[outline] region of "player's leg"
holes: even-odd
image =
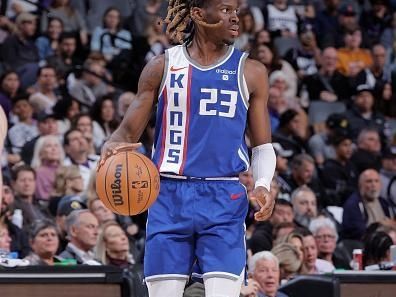
[[[244,270],[246,263],[245,230],[244,221],[247,213],[248,203],[245,188],[237,182],[212,182],[204,184],[199,192],[199,197],[195,200],[196,208],[200,210],[194,221],[199,221],[200,228],[197,231],[196,249],[195,253],[197,258],[199,267],[202,273],[205,284],[206,296],[215,297],[235,297],[239,296],[242,282],[244,278]]]
[[[185,286],[187,281],[183,279],[168,279],[170,280],[165,279],[164,280],[148,281],[146,283],[148,288],[149,296],[150,297],[182,297],[183,295]]]
[[[146,282],[150,293],[150,297],[167,297],[182,296],[187,279],[188,280],[192,264],[194,260],[194,241],[192,213],[192,208],[193,204],[189,197],[193,196],[190,189],[186,183],[180,181],[168,180],[161,180],[161,188],[160,193],[156,201],[150,209],[148,215],[144,265],[145,282]]]
[[[233,278],[219,277],[204,277],[205,291],[205,297],[239,297],[241,289],[242,284],[245,277],[245,272],[244,269],[238,279]]]

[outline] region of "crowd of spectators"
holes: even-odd
[[[340,269],[352,269],[352,249],[363,248],[364,266],[390,261],[389,248],[396,240],[396,0],[272,0],[240,0],[240,34],[234,45],[266,66],[269,74],[269,108],[274,147],[277,158],[276,173],[271,185],[271,195],[277,198],[273,215],[268,222],[254,222],[253,214],[259,207],[252,200],[246,220],[249,282],[242,289],[242,296],[285,296],[277,288],[299,274],[318,274]],[[31,265],[54,265],[67,259],[74,259],[76,265],[113,265],[122,268],[129,275],[137,297],[147,294],[141,281],[144,246],[146,214],[132,217],[119,216],[106,209],[95,193],[95,170],[102,145],[116,128],[136,95],[138,78],[145,64],[171,45],[160,21],[165,15],[167,2],[159,0],[30,0],[1,0],[0,15],[0,104],[6,115],[9,127],[1,160],[3,183],[0,213],[0,250],[17,258],[29,260]],[[155,118],[153,109],[153,116],[142,135],[140,152],[150,156],[154,134]],[[250,193],[254,185],[251,172],[241,173],[240,179]],[[184,296],[204,296],[200,283],[190,286]]]

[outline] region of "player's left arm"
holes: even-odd
[[[255,60],[247,59],[245,66],[244,73],[249,93],[248,125],[250,132],[252,148],[252,158],[251,163],[255,184],[255,188],[251,195],[257,202],[261,208],[255,215],[255,219],[259,221],[267,220],[271,216],[275,202],[274,198],[270,194],[270,185],[275,171],[276,157],[271,142],[271,130],[269,114],[267,106],[268,98],[268,74],[264,65]]]

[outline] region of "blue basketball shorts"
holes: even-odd
[[[151,281],[159,279],[188,279],[192,271],[193,264],[197,264],[204,277],[216,276],[237,279],[245,267],[246,261],[245,234],[245,227],[244,223],[248,208],[248,201],[245,187],[237,180],[227,181],[179,180],[162,178],[160,193],[156,201],[149,210],[147,225],[147,233],[145,250],[144,271],[146,281]]]

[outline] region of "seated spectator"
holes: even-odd
[[[273,228],[272,236],[273,242],[277,242],[280,238],[283,238],[290,234],[294,232],[296,228],[296,226],[294,222],[283,222]]]
[[[268,221],[264,222],[260,222],[256,223],[255,228],[251,237],[249,241],[249,247],[254,254],[261,251],[268,250],[272,248],[272,237],[273,229],[280,224],[287,222],[289,223],[293,222],[293,217],[294,217],[291,203],[289,201],[282,199],[276,199],[274,209],[272,215]]]
[[[48,26],[49,19],[54,18],[59,18],[63,23],[65,32],[72,32],[78,34],[82,45],[86,45],[88,42],[88,32],[85,20],[75,8],[71,4],[69,0],[55,0],[51,2],[48,14],[43,14],[41,22],[41,28],[43,32]]]
[[[279,237],[278,236],[274,242],[274,246],[285,243],[292,245],[296,250],[298,255],[298,259],[302,262],[304,258],[304,253],[303,238],[301,234],[296,231],[292,231],[292,232],[286,235]]]
[[[117,101],[117,118],[118,120],[122,120],[126,113],[128,108],[134,99],[136,99],[136,94],[132,92],[126,92],[122,94],[121,94]]]
[[[29,261],[30,265],[39,266],[51,266],[55,263],[61,261],[61,259],[55,255],[57,251],[59,243],[58,230],[57,226],[53,222],[49,220],[45,219],[46,220],[39,220],[35,222],[30,227],[29,238],[32,251],[25,259]]]
[[[393,207],[396,207],[396,147],[386,148],[382,156],[382,168],[380,171],[381,185],[381,197],[385,198]]]
[[[59,38],[63,31],[63,23],[61,19],[55,17],[48,20],[48,26],[46,29],[45,34],[37,38],[35,43],[38,50],[40,60],[44,60],[48,57],[54,55],[58,49],[59,45]]]
[[[95,28],[92,34],[91,43],[91,51],[95,51],[100,52],[104,55],[107,61],[111,61],[114,56],[120,54],[121,50],[126,49],[131,49],[132,45],[132,38],[130,32],[121,28],[122,23],[120,11],[114,7],[109,7],[105,12],[103,16],[102,26]]]
[[[149,49],[145,56],[144,60],[147,64],[151,60],[156,56],[164,53],[166,49],[170,47],[170,43],[168,37],[165,33],[162,26],[161,19],[156,16],[148,25],[145,31],[146,38],[148,45]]]
[[[336,69],[337,61],[337,50],[332,47],[328,47],[323,50],[320,60],[320,68],[318,72],[307,76],[303,79],[302,84],[306,86],[309,96],[310,101],[322,100],[326,102],[343,101],[349,99],[352,94],[352,89],[348,87],[347,78]]]
[[[369,86],[365,84],[356,86],[356,92],[353,100],[353,104],[351,108],[344,113],[347,119],[349,124],[349,128],[352,134],[353,139],[356,139],[360,131],[365,128],[375,128],[380,134],[384,141],[385,139],[386,127],[387,123],[383,115],[380,113],[374,110],[374,98],[373,89]]]
[[[32,85],[36,80],[36,76],[38,68],[39,57],[37,48],[34,42],[34,37],[36,30],[36,16],[33,15],[27,12],[22,12],[16,17],[17,32],[7,37],[2,46],[2,53],[1,51],[2,60],[7,68],[14,70],[18,73],[21,81],[21,85],[24,89]]]
[[[336,244],[338,240],[338,235],[335,224],[328,218],[321,217],[314,219],[310,222],[309,229],[315,238],[318,251],[318,258],[325,260],[333,264],[336,269],[349,269],[351,268],[348,262],[343,258],[336,253]]]
[[[81,65],[82,63],[78,58],[76,54],[77,45],[77,41],[76,36],[72,33],[67,33],[65,32],[60,35],[59,40],[59,44],[58,49],[53,55],[49,56],[46,60],[48,65],[56,69],[57,73],[57,77],[60,85],[64,85],[66,76],[73,70],[76,65]]]
[[[39,138],[35,146],[32,162],[32,166],[35,170],[36,174],[36,196],[43,200],[48,201],[54,189],[55,175],[56,171],[63,163],[65,155],[62,145],[58,137],[51,135],[47,135]]]
[[[29,97],[29,100],[32,105],[34,110],[36,114],[43,112],[51,113],[53,108],[59,99],[57,88],[57,83],[56,70],[51,66],[44,66],[39,69],[37,76],[37,84],[33,88],[35,92]]]
[[[263,251],[253,255],[253,257],[249,260],[248,264],[249,270],[249,276],[254,280],[258,282],[260,288],[257,294],[258,296],[279,297],[287,297],[287,295],[281,292],[277,292],[280,284],[280,272],[279,261],[275,255],[268,251]]]
[[[314,193],[308,186],[304,185],[294,190],[291,196],[291,202],[293,206],[295,221],[297,223],[301,226],[308,227],[312,219],[316,218],[318,214],[317,203],[317,199]]]
[[[323,131],[319,131],[316,133],[309,139],[308,144],[310,152],[319,168],[322,167],[326,159],[335,159],[336,155],[334,147],[330,141],[335,134],[344,134],[348,133],[348,128],[349,124],[344,114],[337,113],[333,113],[328,116],[325,123],[325,127]]]
[[[378,170],[381,168],[381,143],[379,134],[377,129],[370,128],[366,128],[361,130],[358,136],[357,141],[357,150],[352,154],[351,161],[354,165],[358,173],[359,174],[365,170],[371,168]]]
[[[282,37],[296,37],[298,29],[298,18],[294,6],[288,4],[287,0],[275,0],[272,4],[268,4],[263,11],[264,18],[266,26],[271,34],[272,38],[281,36]]]
[[[375,232],[367,235],[364,240],[363,257],[363,267],[366,267],[370,265],[380,264],[383,262],[387,262],[391,261],[390,248],[393,244],[391,237],[384,232],[380,231]]]
[[[280,274],[280,284],[284,284],[295,276],[299,273],[303,262],[303,258],[300,258],[300,254],[294,246],[288,243],[282,243],[275,246],[271,251],[277,258],[279,262]]]
[[[92,168],[96,168],[97,161],[99,160],[99,156],[90,154],[89,151],[88,141],[86,139],[80,131],[75,129],[71,129],[65,133],[64,138],[64,146],[67,156],[65,160],[64,165],[71,165],[73,164],[78,165],[82,177],[84,182],[84,189],[87,188]]]
[[[358,180],[358,190],[350,196],[344,205],[343,217],[342,222],[343,238],[360,240],[365,232],[368,225],[379,222],[385,225],[395,226],[393,209],[392,209],[384,198],[380,197],[381,185],[380,179],[378,171],[371,169],[367,169],[361,173]]]
[[[353,150],[351,137],[344,132],[336,132],[336,134],[331,137],[330,141],[334,148],[336,156],[328,159],[324,162],[323,167],[320,171],[321,175],[321,179],[326,192],[326,206],[342,206],[346,200],[355,190],[357,186],[357,171],[354,165],[350,160],[352,155]]]
[[[116,215],[104,205],[104,203],[98,198],[93,198],[95,199],[88,200],[88,208],[94,215],[97,219],[99,223],[99,227],[106,223],[110,221],[116,221]]]
[[[18,74],[14,71],[10,70],[3,73],[0,79],[0,105],[3,109],[6,116],[7,116],[8,122],[15,123],[16,119],[13,118],[12,111],[13,102],[16,97],[21,94],[20,86],[20,82]]]
[[[287,99],[283,96],[282,97],[282,92],[276,87],[273,86],[269,88],[268,109],[270,118],[271,126],[271,130],[273,134],[278,128],[280,123],[280,118],[281,114],[285,112],[288,108],[289,103],[288,105]]]
[[[21,165],[13,170],[12,174],[13,176],[12,188],[13,188],[15,195],[15,200],[13,204],[14,209],[22,209],[23,221],[22,226],[27,227],[31,225],[34,221],[39,220],[45,219],[47,217],[47,213],[43,208],[38,202],[40,200],[39,197],[35,197],[36,183],[35,179],[36,175],[35,171],[30,166],[26,165]]]
[[[65,132],[71,128],[71,122],[73,118],[81,112],[79,103],[76,99],[72,98],[66,98],[68,97],[60,99],[53,108],[53,112],[57,120],[59,134],[63,135]]]
[[[53,136],[58,137],[60,130],[59,132],[58,126],[58,122],[57,122],[54,114],[44,112],[37,115],[37,125],[38,135],[27,142],[23,146],[20,154],[25,164],[31,164],[33,158],[35,146],[37,142],[41,137],[48,136]]]
[[[369,51],[361,48],[362,38],[362,32],[359,27],[355,27],[346,31],[344,35],[344,39],[345,47],[338,49],[338,58],[337,69],[344,75],[350,77],[354,77],[361,71],[371,66],[373,61],[371,55]]]
[[[30,140],[37,136],[38,132],[36,122],[33,118],[33,108],[28,99],[27,95],[22,95],[19,97],[14,99],[14,103],[13,110],[14,114],[18,117],[18,123],[11,127],[8,132],[8,137],[9,143],[11,147],[11,152],[15,154],[20,154],[23,146]]]
[[[309,230],[305,230],[303,235],[304,253],[304,261],[302,270],[304,274],[319,274],[328,273],[334,271],[335,267],[329,262],[325,260],[318,259],[318,250],[315,239],[311,232]]]
[[[94,138],[102,141],[103,144],[106,141],[119,125],[118,121],[116,119],[116,115],[113,98],[111,94],[108,94],[95,102],[91,109],[91,117],[94,121],[93,124],[98,126],[97,133],[92,135]]]
[[[100,265],[98,261],[94,260],[95,256],[92,249],[95,247],[98,237],[98,222],[95,216],[88,210],[74,210],[66,217],[66,226],[69,242],[64,251],[59,255],[64,259],[76,259],[77,264]]]
[[[103,144],[103,140],[99,137],[94,137],[94,135],[101,135],[101,129],[98,123],[93,122],[91,116],[87,113],[82,112],[78,114],[72,119],[71,124],[71,128],[76,129],[82,132],[84,137],[88,142],[89,147],[89,151],[93,154],[97,152],[99,153]]]
[[[12,240],[9,234],[8,228],[6,224],[4,224],[0,219],[0,251],[3,252],[7,252],[7,253],[11,252],[11,244]]]

